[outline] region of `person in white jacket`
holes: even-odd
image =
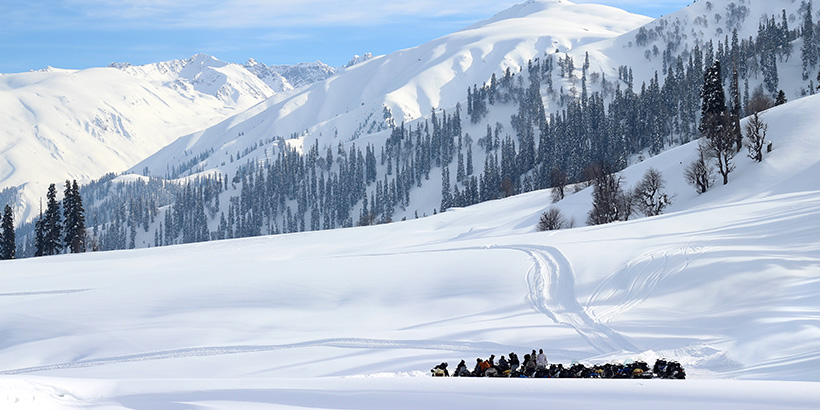
[[[546,368],[548,364],[547,356],[544,354],[543,349],[539,349],[539,353],[536,358],[536,367],[546,369]]]

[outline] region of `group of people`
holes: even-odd
[[[549,364],[547,358],[541,348],[538,353],[534,350],[529,354],[525,354],[522,363],[514,352],[510,353],[508,357],[501,356],[496,364],[494,354],[486,360],[477,357],[473,371],[469,370],[464,360],[459,363],[453,375],[455,377],[505,377],[528,378],[654,378],[685,379],[685,372],[683,368],[678,362],[661,359],[656,360],[654,366],[650,369],[646,362],[638,361],[621,364],[611,364],[597,365],[589,367],[579,363],[574,363],[566,368],[561,364]],[[434,377],[449,377],[448,363],[444,362],[434,367],[431,371]]]
[[[524,375],[531,378],[539,369],[546,370],[548,365],[548,359],[541,348],[537,354],[534,348],[530,354],[525,354],[523,363],[515,352],[510,352],[508,358],[502,355],[496,364],[495,355],[491,355],[488,359],[484,360],[477,358],[476,363],[472,371],[468,369],[465,361],[463,360],[459,363],[453,375],[455,377],[519,377],[519,375]],[[450,376],[447,362],[439,364],[431,371],[434,376]]]

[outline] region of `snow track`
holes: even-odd
[[[555,323],[572,327],[598,354],[640,350],[613,329],[592,319],[577,301],[575,290],[575,278],[571,264],[557,248],[546,246],[522,245],[499,246],[493,245],[438,250],[410,251],[405,253],[430,253],[498,250],[524,253],[534,263],[526,273],[527,293],[526,299],[534,310],[550,318]],[[172,349],[97,358],[7,370],[0,373],[6,375],[23,374],[136,362],[215,356],[317,347],[332,347],[346,349],[412,349],[438,351],[475,352],[479,353],[508,351],[512,350],[525,351],[530,347],[508,345],[486,342],[469,342],[442,340],[394,340],[351,338],[330,338],[286,344],[207,346]],[[68,289],[55,291],[8,293],[0,296],[19,296],[78,293],[89,289]]]
[[[687,244],[679,248],[649,251],[632,260],[620,269],[614,272],[601,283],[590,296],[586,304],[586,309],[596,320],[607,323],[614,317],[632,308],[641,304],[649,298],[662,281],[683,271],[690,263],[692,259],[703,252],[702,248],[692,245],[691,241]]]
[[[572,265],[558,248],[546,246],[531,246],[520,245],[499,248],[524,252],[535,262],[527,274],[528,292],[528,299],[533,309],[549,317],[557,323],[570,326],[580,335],[596,350],[600,353],[607,353],[628,351],[633,352],[641,351],[623,336],[604,324],[597,322],[586,313],[577,300],[575,290],[575,279]]]
[[[0,372],[0,375],[11,375],[68,369],[83,368],[124,363],[186,358],[191,357],[202,357],[261,352],[300,348],[323,347],[331,347],[351,349],[409,349],[471,352],[506,351],[510,349],[527,350],[522,346],[514,346],[485,342],[478,343],[426,340],[392,340],[345,338],[334,338],[287,344],[273,345],[248,345],[226,346],[193,347],[91,359],[55,364],[7,370]]]
[[[475,247],[454,248],[419,252],[424,253],[474,251],[481,250],[498,250],[523,252],[534,262],[526,276],[528,292],[527,299],[533,310],[545,315],[556,323],[569,326],[581,336],[600,354],[643,351],[605,323],[596,320],[588,314],[578,301],[575,290],[575,277],[572,264],[559,249],[551,246],[523,245],[491,245]],[[629,265],[623,269],[629,273]],[[382,256],[371,253],[367,256]],[[674,272],[682,270],[684,266]]]
[[[24,292],[4,293],[0,293],[0,297],[19,296],[30,296],[53,295],[58,295],[78,293],[85,292],[92,289],[66,289],[64,290],[42,291]]]

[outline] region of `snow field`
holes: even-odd
[[[535,222],[549,204],[549,191],[540,191],[447,212],[438,216],[377,226],[136,250],[4,261],[0,319],[5,336],[0,353],[8,399],[25,404],[30,396],[55,408],[234,408],[238,405],[322,408],[416,408],[432,403],[491,407],[514,403],[516,408],[533,408],[552,403],[611,407],[645,405],[765,408],[813,408],[819,404],[816,386],[820,361],[817,268],[820,264],[820,190],[815,179],[799,178],[820,171],[820,162],[809,154],[819,142],[805,114],[818,106],[820,99],[812,96],[765,113],[776,149],[758,165],[738,158],[738,170],[730,176],[730,183],[698,196],[672,173],[691,159],[693,146],[679,147],[623,171],[627,181],[636,181],[649,165],[663,170],[668,191],[679,194],[673,210],[659,217],[553,232],[534,232]],[[474,363],[474,358],[525,352],[543,347],[552,362],[596,363],[665,357],[681,361],[691,379],[686,381],[482,380],[431,379],[428,370],[441,361]],[[555,206],[567,207],[590,193],[581,190]]]

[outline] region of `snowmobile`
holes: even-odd
[[[431,371],[433,377],[449,377],[449,373],[447,369],[448,364],[444,362],[434,367]]]

